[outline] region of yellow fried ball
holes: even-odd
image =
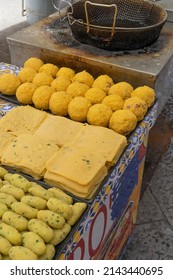
[[[92,125],[107,127],[111,116],[112,114],[112,110],[107,105],[103,104],[96,104],[91,107],[90,108],[88,112],[87,118],[87,122]]]
[[[123,100],[127,100],[126,99],[131,97],[131,92],[132,94],[133,89],[132,85],[126,82],[119,82],[111,86],[111,88],[109,90],[108,95],[110,95],[114,94],[119,95]]]
[[[132,111],[136,116],[138,121],[142,120],[144,117],[146,113],[148,108],[147,109],[147,105],[146,102],[142,99],[138,97],[134,96],[135,97],[132,97],[124,101],[123,109],[127,109]]]
[[[85,94],[89,88],[87,85],[79,82],[74,82],[70,84],[67,89],[67,92],[73,96],[71,97],[83,96],[83,98]]]
[[[110,95],[106,96],[103,100],[102,103],[105,104],[110,107],[113,112],[114,112],[123,108],[123,106],[124,100],[118,95]]]
[[[104,98],[106,97],[106,93],[101,89],[97,88],[90,88],[85,94],[85,98],[87,98],[93,105],[99,103],[101,103]]]
[[[73,69],[66,67],[61,67],[58,71],[56,75],[57,77],[61,76],[65,77],[70,80],[72,81],[72,79],[73,79],[75,75],[75,71]]]
[[[30,83],[34,80],[33,79],[37,73],[35,69],[31,68],[29,68],[25,67],[27,68],[23,68],[19,71],[18,76],[21,82],[22,83],[24,83],[28,82]]]
[[[73,79],[73,82],[77,82],[75,81],[86,84],[87,86],[91,87],[94,81],[94,79],[92,75],[85,70],[84,69],[83,71],[76,73]]]
[[[137,124],[137,118],[134,113],[133,114],[130,110],[122,109],[123,110],[118,110],[113,113],[110,119],[109,124],[109,128],[110,128],[116,132],[122,135],[127,135],[134,130]]]
[[[71,81],[65,77],[61,76],[59,77],[58,77],[52,81],[51,86],[51,87],[55,89],[55,91],[66,91],[68,87],[71,83]]]
[[[24,66],[25,67],[33,68],[34,69],[38,72],[40,67],[45,63],[40,59],[35,57],[33,57],[29,58],[29,59],[25,61]]]
[[[4,94],[5,95],[15,95],[17,89],[21,84],[20,79],[18,78],[19,77],[10,73],[6,73],[8,74],[2,74],[4,75],[0,76],[0,92]]]
[[[33,103],[32,100],[33,95],[35,91],[38,88],[32,83],[27,82],[22,84],[17,88],[16,95],[17,100],[23,104],[28,105]]]
[[[148,86],[144,86],[146,85],[138,87],[131,93],[132,98],[133,97],[136,96],[141,98],[142,99],[146,102],[148,108],[152,106],[155,100],[155,96],[156,96],[154,89]]]
[[[68,113],[71,119],[75,121],[84,122],[87,120],[87,115],[88,111],[91,106],[91,105],[90,101],[86,99],[87,98],[80,96],[78,96],[74,98],[73,99],[69,104],[68,109]]]
[[[93,84],[92,87],[97,88],[99,88],[106,92],[106,94],[107,94],[111,86],[114,84],[112,78],[107,75],[101,75],[95,79]]]
[[[34,78],[33,81],[34,84],[38,87],[46,85],[48,86],[52,84],[51,83],[53,80],[52,76],[44,72],[40,73],[37,73]]]
[[[68,114],[68,106],[71,100],[72,100],[72,96],[66,92],[64,91],[60,91],[58,92],[54,92],[51,97],[49,103],[49,108],[52,113],[56,115],[63,116],[69,115]]]
[[[46,63],[40,67],[39,70],[40,74],[42,72],[44,72],[52,76],[52,77],[56,77],[56,75],[59,69],[56,65],[50,63]]]
[[[33,95],[32,100],[34,104],[37,109],[46,110],[50,109],[49,108],[49,103],[52,93],[53,95],[54,90],[49,86],[45,85],[46,86],[42,86],[36,89]]]

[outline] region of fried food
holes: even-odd
[[[130,98],[126,100],[125,100],[124,104],[123,109],[127,109],[132,111],[136,116],[138,121],[142,120],[144,117],[146,113],[148,108],[147,109],[147,105],[146,102],[142,99],[136,96],[135,98],[135,96]]]
[[[32,58],[27,59],[24,64],[24,68],[27,67],[32,68],[36,70],[38,72],[40,68],[44,63],[41,59],[34,57],[30,57]]]
[[[74,138],[79,132],[83,126],[83,124],[78,122],[73,121],[65,117],[58,116],[50,114],[48,114],[48,116],[39,127],[34,134],[53,142],[57,145],[61,147],[73,140]],[[55,131],[59,131],[56,134]]]
[[[11,143],[4,152],[1,158],[2,165],[3,164],[15,168],[22,172],[23,172],[32,176],[36,179],[40,179],[44,174],[46,170],[46,169],[45,165],[48,159],[53,156],[53,154],[59,150],[58,146],[50,141],[48,141],[36,135],[21,134],[12,141]]]
[[[88,111],[87,118],[87,122],[92,125],[107,127],[109,122],[109,120],[112,114],[112,110],[107,105],[103,104],[94,104]]]
[[[10,95],[8,96],[15,95],[17,89],[21,84],[19,77],[13,74],[9,73],[5,74],[4,73],[1,77],[0,75],[0,92],[4,94],[5,95]]]
[[[131,111],[126,109],[121,109],[123,110],[118,110],[112,114],[112,115],[109,122],[109,128],[113,129],[116,132],[122,135],[127,135],[134,130],[137,124],[137,117]]]
[[[61,76],[59,77],[58,77],[52,81],[51,86],[53,89],[54,87],[54,90],[58,92],[59,91],[66,91],[68,87],[71,83],[71,82],[68,78]]]
[[[97,88],[99,88],[103,90],[107,94],[110,88],[114,83],[112,79],[112,78],[107,75],[101,75],[97,77],[94,81],[92,87]]]
[[[84,122],[87,120],[87,116],[89,108],[91,107],[91,104],[89,100],[84,97],[80,96],[76,97],[69,103],[68,109],[68,113],[71,119],[75,121]]]
[[[131,92],[132,94],[133,89],[132,85],[126,82],[121,82],[117,83],[111,86],[111,88],[109,90],[108,95],[112,95],[113,94],[118,95],[124,100],[125,100],[130,97],[131,97]]]
[[[62,116],[66,116],[68,113],[68,106],[71,100],[72,100],[72,96],[66,92],[64,91],[57,91],[59,92],[54,92],[51,96],[49,103],[49,108],[52,113],[56,115]]]
[[[97,88],[90,88],[85,94],[85,98],[87,98],[92,104],[93,105],[99,103],[101,103],[104,98],[106,97],[106,93],[101,89]]]
[[[37,73],[34,78],[33,81],[34,84],[38,87],[43,86],[45,85],[50,86],[53,80],[52,76],[44,72],[40,72],[42,73]]]
[[[33,103],[32,98],[34,93],[37,88],[38,87],[32,83],[27,82],[22,84],[17,88],[16,95],[17,100],[23,104],[28,105]]]
[[[24,68],[23,68],[19,71],[18,76],[22,84],[23,83],[30,82],[30,84],[33,80],[33,79],[37,73],[35,69],[26,67]]]
[[[148,108],[152,106],[155,100],[156,94],[153,88],[144,85],[144,86],[137,87],[131,94],[132,97],[136,96],[141,98],[142,99],[146,102]]]
[[[91,87],[94,81],[94,79],[92,75],[85,70],[84,70],[80,72],[79,72],[76,74],[75,75],[73,79],[73,82],[79,81],[77,82],[83,83],[90,87]]]
[[[19,135],[23,133],[29,134],[33,134],[35,131],[37,129],[47,116],[47,112],[39,110],[28,105],[26,106],[27,105],[23,106],[18,106],[12,109],[4,116],[0,119],[0,131],[2,131],[7,132],[15,136]]]
[[[71,95],[73,98],[79,96],[80,96],[84,97],[86,92],[89,88],[90,87],[85,84],[78,82],[74,82],[70,84],[67,89],[67,93],[71,94]]]
[[[52,93],[53,95],[54,89],[52,87],[48,86],[44,85],[46,86],[42,86],[36,89],[32,97],[32,101],[33,103],[37,109],[48,110],[49,108],[49,103]]]
[[[75,71],[73,69],[66,67],[61,67],[58,71],[56,75],[58,77],[62,76],[72,81],[72,80],[75,75]]]
[[[54,78],[55,78],[57,73],[59,69],[56,65],[50,63],[46,63],[40,67],[39,70],[40,74],[42,72],[44,72],[50,75]]]
[[[124,101],[123,100],[120,96],[116,95],[110,95],[106,96],[103,100],[102,103],[110,107],[113,112],[117,110],[118,110],[122,109]]]

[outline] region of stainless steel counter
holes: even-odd
[[[169,22],[165,24],[157,41],[152,45],[142,49],[131,51],[108,51],[100,49],[87,45],[82,44],[75,40],[72,35],[67,22],[60,24],[57,12],[56,13],[47,18],[31,26],[8,37],[8,41],[11,57],[11,63],[20,66],[22,66],[25,60],[33,55],[41,58],[46,62],[51,62],[61,66],[67,66],[73,68],[77,71],[80,71],[85,69],[95,76],[95,77],[101,74],[106,74],[111,75],[115,82],[123,80],[131,83],[134,87],[145,84],[150,86],[155,87],[159,101],[159,113],[172,92],[173,86],[173,23]]]

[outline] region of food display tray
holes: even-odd
[[[89,199],[85,198],[81,198],[67,191],[63,191],[70,195],[75,199],[82,201],[88,204],[91,204],[103,187],[108,182],[111,175],[116,170],[117,173],[119,173],[121,168],[121,165],[126,163],[126,159],[129,155],[130,152],[131,154],[131,150],[135,152],[136,152],[133,147],[134,146],[136,145],[137,141],[142,142],[144,137],[149,131],[152,126],[152,122],[148,121],[150,120],[150,116],[155,115],[156,110],[158,102],[156,98],[154,105],[148,110],[148,111],[146,115],[142,121],[138,122],[138,124],[136,128],[127,138],[128,145],[127,146],[124,150],[117,163],[110,168],[107,175],[101,183],[97,188],[93,194]],[[50,188],[52,186],[48,186],[43,180],[36,180],[34,181],[38,183],[41,185],[46,188]],[[35,180],[30,175],[27,175],[21,172],[21,175],[29,179],[29,180]],[[1,115],[5,114],[3,110],[1,108],[0,110],[0,115]],[[18,171],[12,168],[10,168],[11,173],[12,172],[18,172]],[[10,101],[12,105],[13,104],[12,99]],[[5,166],[5,168],[9,169],[9,167]]]
[[[81,223],[83,219],[84,215],[85,217],[90,208],[90,204],[88,203],[86,203],[86,208],[80,217],[77,221],[71,228],[71,230],[64,240],[59,244],[56,246],[55,247],[55,252],[54,259],[58,259],[62,251],[66,245],[72,237],[76,231],[78,227]],[[43,182],[36,180],[30,176],[17,171],[13,169],[3,165],[0,165],[2,167],[6,169],[9,173],[18,174],[24,177],[29,180],[29,181],[34,182],[42,186],[46,189],[47,189],[51,188]],[[78,198],[74,197],[73,195],[69,194],[73,199],[73,203],[80,202],[85,202]]]

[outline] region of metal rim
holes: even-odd
[[[115,31],[123,31],[125,32],[130,30],[131,31],[135,31],[140,29],[141,31],[144,30],[151,29],[151,28],[159,26],[163,24],[167,19],[168,15],[166,11],[161,6],[156,3],[152,4],[159,9],[160,9],[160,13],[163,13],[163,19],[157,23],[156,24],[144,26],[139,28],[140,27],[117,27],[116,26]],[[87,28],[87,23],[81,20],[75,19],[72,14],[73,13],[69,13],[71,12],[67,13],[69,21],[69,25],[73,26],[72,25],[77,22],[78,24],[83,26]],[[99,27],[95,28],[91,23],[90,26],[94,31],[94,29],[102,31],[103,29],[108,30],[106,29],[110,30],[110,28],[108,27]]]

